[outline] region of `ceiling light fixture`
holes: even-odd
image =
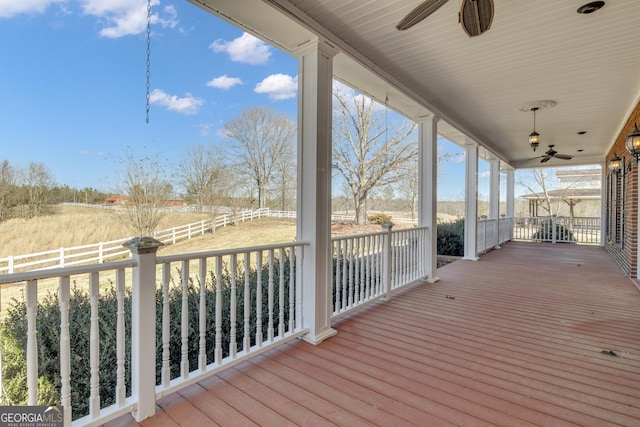
[[[532,107],[531,110],[534,114],[533,131],[529,136],[529,143],[534,152],[539,145],[540,141],[540,134],[536,132],[535,128],[536,122],[536,111],[540,108],[536,107]]]

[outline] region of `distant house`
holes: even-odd
[[[123,206],[129,204],[131,199],[127,196],[116,194],[105,200],[105,205],[114,205],[118,206],[122,205]],[[172,199],[170,200],[166,200],[162,202],[161,206],[172,207],[181,207],[186,205],[185,201],[180,199]]]
[[[556,172],[556,176],[560,182],[561,188],[544,192],[528,194],[521,197],[529,201],[529,216],[539,216],[539,206],[542,201],[546,199],[555,201],[559,200],[569,205],[570,217],[574,217],[574,207],[583,201],[588,200],[601,200],[601,190],[602,172],[600,168],[590,169],[561,170]]]
[[[108,205],[127,205],[129,201],[129,197],[118,194],[115,194],[105,200],[105,204]]]

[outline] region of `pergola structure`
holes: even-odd
[[[529,204],[529,216],[536,217],[541,215],[540,209],[540,204],[547,200],[551,202],[555,202],[559,201],[568,205],[570,213],[569,216],[574,218],[574,207],[578,204],[585,200],[600,200],[601,196],[601,189],[561,189],[559,190],[550,190],[545,193],[534,193],[521,196],[521,198],[528,200]],[[545,212],[542,212],[542,216],[549,214]]]

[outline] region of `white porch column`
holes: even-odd
[[[477,208],[478,186],[477,180],[478,178],[478,145],[468,138],[464,146],[465,152],[465,218],[464,241],[464,255],[463,259],[477,261]]]
[[[298,75],[298,123],[297,210],[297,241],[310,242],[310,247],[306,248],[302,265],[303,295],[303,325],[310,331],[302,338],[315,345],[337,333],[331,328],[332,256],[330,227],[331,223],[332,97],[332,60],[337,52],[323,41],[315,41],[296,53],[299,60]]]
[[[499,212],[500,208],[500,160],[494,156],[490,160],[490,184],[489,207],[489,219],[495,220],[495,236],[496,240],[493,248],[500,248],[500,229],[501,225]]]
[[[513,226],[515,223],[515,192],[514,169],[508,168],[506,171],[506,180],[507,178],[506,187],[506,217],[511,219],[508,221],[511,225],[509,233],[509,239],[513,241]]]
[[[600,247],[605,245],[606,230],[607,208],[607,176],[608,166],[606,163],[602,163],[601,165],[601,203],[600,226]],[[639,201],[640,204],[640,198]]]
[[[429,283],[434,283],[439,280],[437,273],[437,159],[437,123],[441,118],[434,116],[419,123],[419,149],[418,178],[418,197],[419,201],[418,220],[418,225],[428,227],[427,240],[425,247],[426,258],[425,263],[425,274]]]

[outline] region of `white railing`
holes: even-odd
[[[515,219],[513,227],[513,240],[561,243],[569,243],[592,244],[596,245],[601,243],[601,222],[599,217],[576,217],[572,218],[551,216],[552,217],[519,217]]]
[[[390,299],[391,291],[426,276],[426,249],[427,227],[393,230],[389,229],[381,232],[337,237],[332,238],[333,264],[333,310],[332,319],[337,318],[353,309],[381,298]]]
[[[305,243],[294,243],[159,257],[154,253],[160,243],[149,238],[137,238],[125,244],[134,253],[133,260],[1,275],[0,283],[24,288],[26,328],[26,385],[29,405],[51,404],[39,401],[39,384],[58,383],[67,426],[97,426],[130,412],[143,418],[154,413],[157,399],[275,346],[303,335],[301,265]],[[60,325],[58,349],[52,349],[50,353],[59,354],[59,377],[45,380],[39,376],[39,358],[38,337],[43,327],[56,327]],[[57,290],[60,318],[44,320],[46,325],[39,324],[38,304],[44,298],[42,290]],[[84,309],[73,301],[76,286],[88,297],[90,307]],[[78,378],[76,374],[85,368],[88,360],[87,377]],[[108,290],[108,283],[116,284],[113,291]]]
[[[117,260],[129,255],[129,250],[123,249],[122,244],[132,237],[128,237],[111,241],[57,249],[22,255],[16,255],[0,258],[0,274],[11,274],[21,271],[50,268],[60,268],[77,265],[103,262]],[[269,209],[263,208],[255,210],[244,210],[234,215],[227,214],[218,216],[211,220],[205,220],[154,232],[154,237],[166,244],[174,244],[179,241],[202,235],[211,230],[233,224],[269,216]]]
[[[482,253],[494,248],[498,247],[511,239],[511,233],[513,229],[513,219],[511,218],[502,217],[498,219],[490,219],[482,218],[477,221],[477,249],[478,253]]]
[[[307,243],[302,242],[158,257],[155,250],[162,244],[153,238],[136,238],[124,244],[134,256],[124,261],[34,271],[0,276],[4,291],[22,289],[25,299],[24,314],[17,312],[17,319],[25,319],[25,335],[24,360],[28,405],[51,404],[49,393],[46,403],[40,400],[43,384],[59,384],[59,399],[64,408],[66,426],[97,426],[130,412],[140,420],[154,413],[157,399],[306,333],[303,308],[302,261]],[[334,251],[333,307],[324,308],[335,318],[370,301],[390,297],[392,291],[425,276],[427,228],[412,228],[332,239]],[[60,367],[53,378],[42,378],[41,362]],[[45,343],[43,330],[52,329]],[[58,299],[51,299],[50,292],[57,291]],[[4,384],[13,378],[0,378],[0,385]],[[78,295],[83,296],[85,304],[77,303]],[[57,309],[43,309],[53,302]]]

